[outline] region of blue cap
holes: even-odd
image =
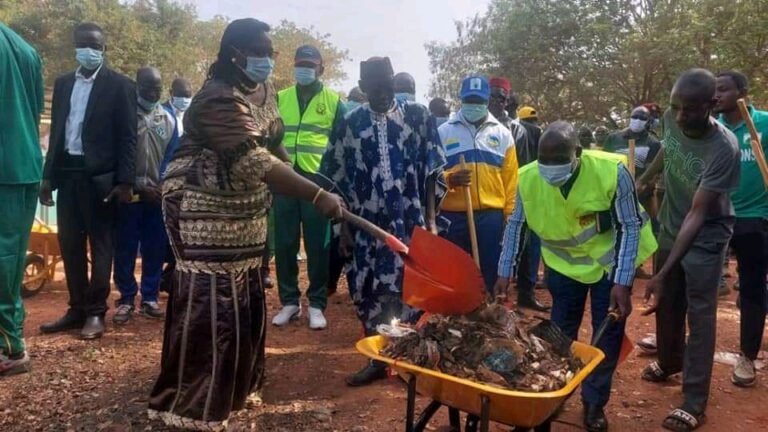
[[[297,49],[295,56],[295,63],[297,64],[301,62],[307,62],[318,65],[322,64],[322,57],[320,51],[316,47],[309,45],[303,45]]]
[[[460,100],[470,96],[480,96],[484,101],[488,101],[490,98],[490,88],[488,80],[484,76],[476,75],[472,75],[465,78],[462,82],[460,93]]]

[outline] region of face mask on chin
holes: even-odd
[[[145,99],[139,95],[137,98],[137,102],[139,106],[143,109],[148,112],[152,112],[157,106],[159,102],[159,101],[152,102]]]

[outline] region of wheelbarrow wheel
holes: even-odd
[[[43,276],[46,271],[46,263],[43,257],[39,255],[31,254],[25,258],[24,276],[24,280],[22,283],[21,290],[22,298],[29,298],[39,293],[44,287],[47,281],[47,277]],[[29,280],[35,278],[32,282],[26,282]]]

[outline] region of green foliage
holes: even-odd
[[[326,82],[336,82],[347,78],[342,66],[344,62],[349,60],[347,51],[336,48],[329,40],[330,34],[321,34],[313,28],[301,28],[289,21],[283,20],[271,32],[273,43],[279,53],[273,78],[276,89],[282,89],[294,84],[293,63],[295,52],[298,47],[307,44],[313,45],[319,49],[323,58],[325,69],[322,79]]]
[[[472,71],[507,76],[524,102],[535,105],[543,118],[551,121],[559,118],[582,122],[614,124],[627,118],[630,109],[641,103],[653,101],[665,105],[675,78],[683,71],[696,65],[714,70],[737,69],[748,75],[752,82],[751,98],[760,106],[768,105],[768,68],[764,67],[768,52],[768,0],[493,0],[486,13],[457,24],[458,38],[450,44],[430,43],[427,47],[434,79],[431,89],[432,96],[452,97],[462,76]]]
[[[111,67],[133,78],[137,69],[146,65],[158,67],[163,73],[168,88],[173,78],[182,77],[189,79],[195,88],[199,88],[205,80],[209,66],[216,58],[221,36],[229,20],[221,15],[206,21],[199,20],[194,6],[171,0],[136,0],[129,3],[118,0],[0,0],[0,18],[35,47],[45,62],[45,82],[51,86],[56,77],[75,68],[73,38],[73,30],[78,23],[90,21],[97,23],[104,29],[107,37],[106,57]],[[311,43],[319,47],[326,63],[325,81],[331,83],[345,79],[341,62],[348,60],[347,52],[337,48],[327,40],[329,35],[319,33],[311,28],[300,28],[288,21],[282,21],[271,33],[276,50],[284,54],[277,59],[275,82],[277,89],[289,85],[293,78],[292,68],[294,50],[303,43]]]

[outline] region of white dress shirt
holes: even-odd
[[[100,66],[88,79],[81,74],[80,68],[76,71],[75,80],[70,99],[70,109],[65,128],[65,148],[68,154],[78,156],[83,155],[82,134],[82,129],[87,106],[94,82],[102,66]]]
[[[174,107],[174,112],[176,119],[176,125],[178,133],[178,136],[180,137],[184,134],[183,122],[185,111],[178,110],[178,109]]]

